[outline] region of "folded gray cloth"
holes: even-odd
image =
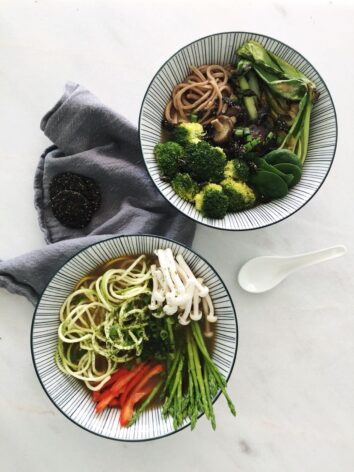
[[[101,104],[96,97],[80,85],[73,83],[67,83],[63,97],[44,117],[41,123],[41,128],[54,145],[45,151],[40,160],[35,177],[35,205],[38,212],[40,225],[48,245],[41,249],[7,261],[0,261],[0,287],[4,287],[11,292],[23,295],[35,304],[49,281],[59,268],[73,255],[88,245],[116,235],[127,234],[153,234],[165,236],[190,245],[194,236],[195,224],[174,209],[159,193],[154,186],[145,169],[138,142],[138,134],[136,129],[115,112]],[[49,202],[49,184],[53,176],[64,172],[78,173],[94,179],[100,188],[102,199],[100,208],[94,215],[88,226],[79,230],[64,227],[53,215]]]

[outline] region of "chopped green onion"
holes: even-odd
[[[198,115],[194,113],[191,113],[189,117],[190,118],[190,122],[198,122]]]
[[[236,128],[234,132],[235,136],[239,138],[244,136],[244,128]]]

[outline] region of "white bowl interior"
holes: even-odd
[[[116,440],[131,441],[154,439],[175,433],[171,419],[163,420],[160,409],[146,410],[131,428],[121,428],[119,424],[119,412],[115,409],[107,409],[99,414],[95,412],[91,394],[82,382],[63,374],[57,367],[54,360],[57,342],[57,332],[59,324],[59,311],[62,304],[81,277],[108,260],[123,255],[128,255],[153,253],[154,249],[170,247],[175,254],[181,253],[197,275],[203,277],[210,290],[218,319],[216,327],[215,345],[212,358],[226,379],[230,376],[235,360],[238,336],[236,316],[232,302],[226,288],[220,278],[207,262],[189,249],[177,243],[159,237],[142,235],[138,236],[124,236],[106,240],[89,247],[70,259],[56,274],[46,288],[37,306],[32,325],[32,350],[34,365],[41,384],[51,400],[67,417],[80,426],[94,433]],[[190,424],[186,421],[180,430]]]
[[[307,203],[320,187],[327,175],[334,157],[337,137],[337,127],[335,109],[327,87],[315,69],[303,56],[286,45],[276,40],[262,35],[251,33],[230,32],[212,35],[198,40],[180,50],[165,63],[154,77],[147,91],[142,105],[139,124],[141,147],[146,165],[151,177],[163,196],[179,210],[196,221],[213,227],[228,230],[245,230],[259,228],[273,224],[291,215]],[[273,201],[243,212],[227,214],[223,220],[205,218],[192,205],[178,197],[168,183],[162,181],[153,153],[154,146],[161,140],[161,123],[165,106],[169,99],[173,87],[184,79],[189,73],[189,66],[215,63],[224,64],[235,62],[235,50],[249,39],[257,40],[270,50],[292,64],[314,81],[320,94],[320,100],[315,104],[311,117],[311,124],[308,154],[305,162],[301,181],[282,199]]]

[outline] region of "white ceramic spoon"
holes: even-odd
[[[239,271],[238,280],[241,287],[245,290],[252,293],[261,293],[269,290],[273,288],[277,285],[290,274],[299,269],[308,266],[344,255],[348,251],[344,245],[339,245],[328,248],[308,253],[301,254],[293,256],[265,256],[254,258],[245,263]]]

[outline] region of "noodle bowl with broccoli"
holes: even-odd
[[[163,123],[165,140],[154,147],[154,155],[162,179],[170,184],[175,193],[183,200],[192,204],[205,218],[222,219],[227,214],[249,209],[258,204],[285,197],[291,188],[300,181],[308,147],[311,109],[320,96],[313,82],[297,69],[264,47],[257,41],[249,40],[236,50],[236,63],[230,64],[192,65],[190,74],[173,88],[171,96],[165,107]]]

